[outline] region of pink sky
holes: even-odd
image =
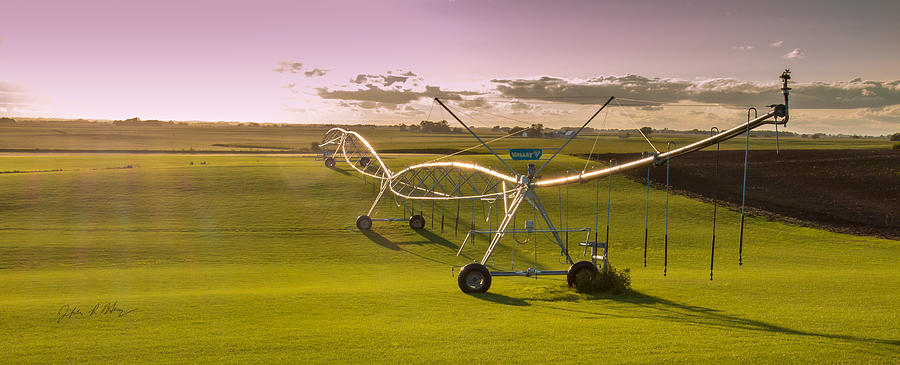
[[[808,132],[884,134],[900,131],[900,90],[898,1],[764,1],[748,2],[692,1],[597,2],[583,1],[243,1],[35,1],[3,0],[0,9],[0,115],[114,119],[217,120],[292,122],[414,122],[426,118],[435,89],[461,96],[457,103],[523,120],[568,125],[581,118],[581,106],[541,106],[541,94],[523,98],[522,90],[548,86],[538,81],[543,76],[553,77],[552,92],[567,94],[581,90],[604,91],[624,98],[663,97],[665,103],[722,103],[724,107],[621,108],[608,126],[628,128],[623,111],[641,123],[660,128],[705,128],[739,121],[743,108],[768,101],[767,89],[785,67],[793,69],[799,95],[789,131]],[[526,106],[494,101],[515,96]],[[710,90],[740,97],[715,97]],[[663,95],[651,91],[661,88],[671,91]],[[779,102],[776,93],[769,102]]]

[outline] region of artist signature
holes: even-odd
[[[99,302],[85,312],[82,309],[75,305],[62,305],[57,312],[57,323],[78,317],[89,317],[110,316],[123,317],[137,310],[135,309],[126,310],[118,307],[117,301],[114,302],[100,303]]]

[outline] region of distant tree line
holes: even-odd
[[[449,123],[445,120],[443,120],[436,122],[427,120],[423,120],[418,124],[407,125],[402,123],[391,127],[413,132],[436,133],[465,133],[465,129],[457,127],[450,127]]]
[[[424,120],[419,123],[418,129],[423,132],[432,133],[451,133],[452,129],[451,128],[446,120],[442,120],[438,122]]]
[[[12,118],[2,117],[4,118],[0,118],[0,125],[13,125],[17,122]]]
[[[116,126],[163,126],[176,125],[176,122],[172,121],[148,120],[142,120],[136,117],[123,120],[116,120],[111,123]],[[179,123],[184,123],[183,121]]]

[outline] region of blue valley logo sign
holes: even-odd
[[[514,160],[537,160],[541,158],[542,154],[542,148],[533,148],[531,149],[510,149],[509,152],[510,157]]]

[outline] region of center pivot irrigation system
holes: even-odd
[[[515,170],[488,144],[439,99],[433,99],[470,133],[509,170],[508,174],[471,163],[431,161],[410,166],[396,173],[389,169],[370,143],[357,132],[335,127],[327,131],[320,146],[326,167],[333,168],[340,159],[362,175],[375,179],[379,187],[378,194],[367,213],[358,217],[356,225],[359,230],[370,230],[376,221],[407,221],[412,229],[423,229],[426,223],[423,213],[415,214],[414,203],[409,218],[372,218],[375,207],[388,191],[401,200],[406,213],[406,200],[435,203],[440,201],[444,207],[448,201],[457,200],[457,226],[459,218],[459,201],[472,201],[473,211],[476,201],[494,201],[501,199],[503,203],[502,219],[498,225],[487,230],[476,230],[473,224],[457,252],[458,257],[466,244],[475,238],[475,234],[490,234],[491,239],[481,260],[464,266],[459,272],[458,283],[461,290],[466,293],[485,292],[490,288],[492,276],[515,276],[566,275],[569,286],[574,286],[578,275],[584,272],[595,274],[608,267],[608,241],[609,227],[607,214],[607,242],[599,242],[596,231],[591,241],[591,228],[567,229],[557,228],[535,191],[540,188],[582,183],[630,170],[667,164],[671,159],[712,146],[746,133],[749,147],[749,131],[766,124],[785,125],[789,120],[788,105],[790,69],[781,74],[784,103],[769,105],[771,111],[751,119],[749,109],[747,122],[721,132],[714,128],[712,136],[682,147],[671,149],[674,144],[670,143],[666,152],[649,153],[638,160],[554,178],[539,178],[539,174],[615,97],[610,98],[539,167],[529,163],[524,174]],[[486,265],[503,237],[508,233],[545,233],[560,249],[560,255],[570,267],[566,270],[538,270],[534,267],[518,271],[489,271]],[[544,222],[544,229],[538,229],[532,221],[527,221],[523,230],[515,228],[514,218],[523,202],[528,202]],[[573,262],[568,249],[568,233],[584,232],[587,238],[578,245],[590,250],[590,260]],[[744,209],[741,205],[741,250],[743,238]],[[666,194],[666,231],[668,228],[668,180]],[[745,156],[744,188],[746,191],[746,160]],[[645,228],[645,267],[647,239]],[[715,232],[713,232],[713,255],[715,247]],[[567,236],[565,242],[560,234]],[[666,235],[666,250],[669,243]],[[712,280],[712,260],[710,277]]]

